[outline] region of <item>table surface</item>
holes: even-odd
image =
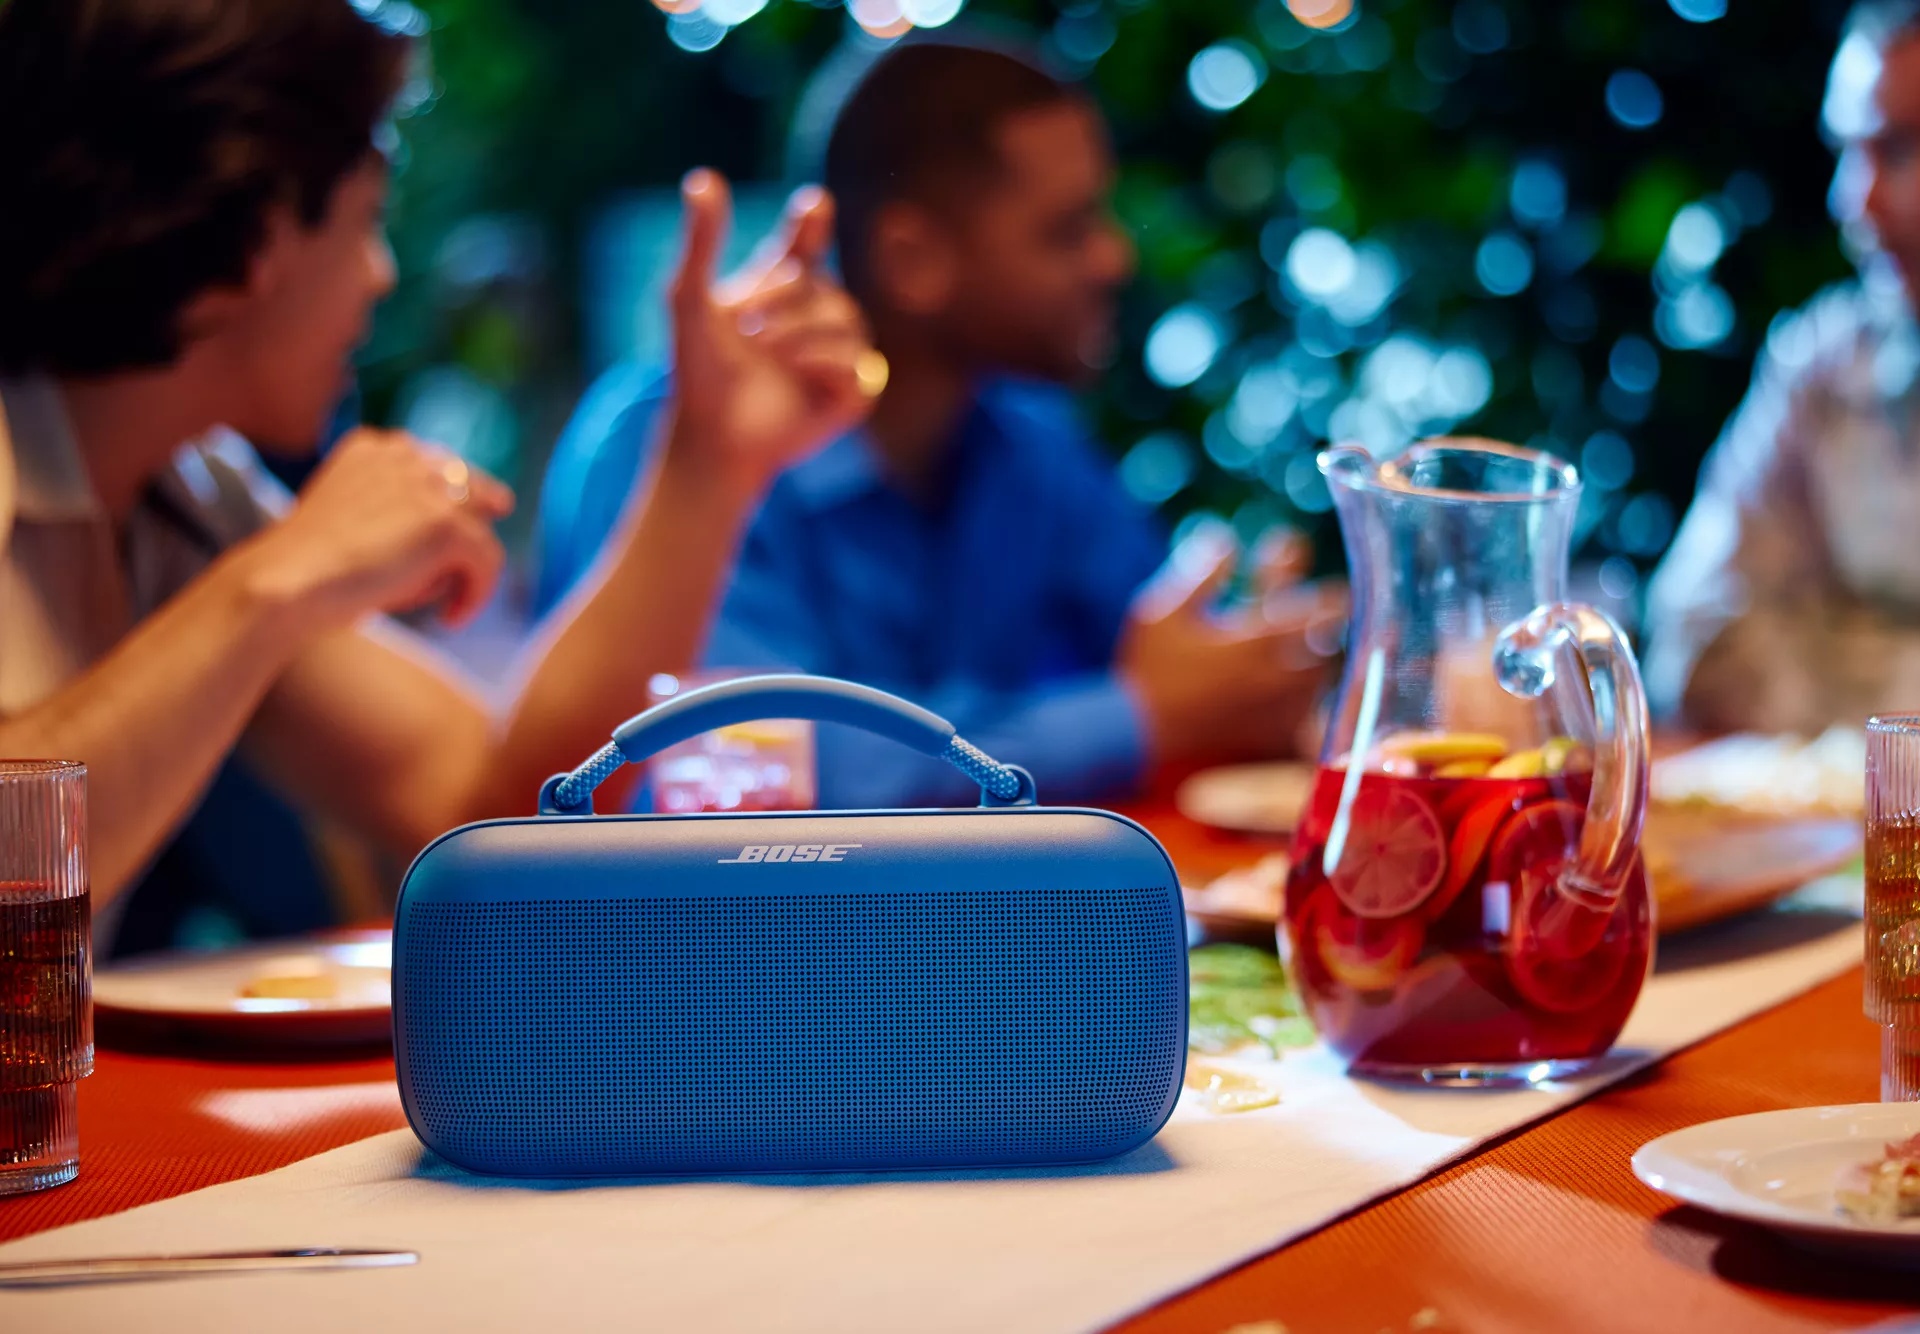
[[[1203,1331],[1224,1334],[1352,1334],[1423,1329],[1482,1331],[1843,1330],[1920,1309],[1920,1279],[1805,1256],[1765,1232],[1673,1204],[1632,1177],[1629,1156],[1650,1138],[1703,1120],[1786,1107],[1870,1101],[1877,1097],[1878,1030],[1862,1016],[1857,971],[1727,1031],[1539,1125],[1516,1133],[1407,1190],[1124,1323],[1125,1334]],[[227,1062],[104,1051],[79,1100],[84,1169],[75,1184],[0,1204],[0,1240],[15,1238],[270,1170],[403,1125],[386,1057],[297,1063]],[[1163,837],[1184,875],[1197,880],[1255,858],[1271,846],[1194,827],[1160,804],[1131,811]]]

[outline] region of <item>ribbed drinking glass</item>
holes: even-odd
[[[90,905],[87,854],[87,773],[83,765],[53,761],[0,762],[0,1197],[37,1190],[71,1181],[78,1173],[77,1086],[93,1069]]]
[[[1883,1028],[1881,1086],[1883,1101],[1920,1101],[1920,715],[1873,717],[1867,726],[1865,1012]]]

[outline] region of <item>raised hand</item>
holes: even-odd
[[[718,173],[702,170],[690,175],[683,186],[685,237],[681,264],[670,291],[675,347],[675,443],[751,486],[763,487],[774,475],[862,421],[884,380],[883,363],[872,348],[858,307],[824,270],[832,235],[832,201],[811,187],[794,193],[781,226],[741,273],[721,284],[714,273],[731,221],[731,191]]]

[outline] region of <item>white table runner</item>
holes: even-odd
[[[959,1177],[524,1187],[477,1182],[426,1156],[408,1131],[385,1135],[280,1170],[0,1247],[0,1261],[265,1247],[386,1246],[420,1251],[419,1267],[391,1271],[250,1277],[0,1295],[0,1329],[79,1331],[369,1331],[386,1329],[756,1331],[1076,1331],[1103,1327],[1411,1183],[1491,1139],[1551,1113],[1668,1054],[1802,992],[1859,960],[1861,928],[1846,913],[1809,899],[1667,950],[1609,1070],[1576,1084],[1515,1092],[1404,1091],[1348,1081],[1317,1047],[1267,1066],[1283,1097],[1274,1109],[1217,1117],[1185,1103],[1155,1143],[1104,1169]]]

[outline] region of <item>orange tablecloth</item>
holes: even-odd
[[[1127,1323],[1127,1334],[1244,1329],[1244,1334],[1357,1334],[1427,1328],[1467,1331],[1798,1331],[1855,1329],[1891,1314],[1920,1309],[1920,1280],[1804,1257],[1760,1231],[1677,1207],[1633,1180],[1627,1159],[1645,1140],[1700,1120],[1783,1107],[1873,1100],[1877,1091],[1878,1034],[1861,1015],[1857,972],[1721,1035],[1546,1123],[1512,1136],[1403,1193]],[[104,1052],[81,1097],[82,1175],[69,1187],[0,1203],[0,1239],[14,1238],[265,1171],[404,1124],[396,1107],[347,1098],[335,1112],[246,1131],[210,1114],[213,1100],[229,1092],[362,1084],[392,1079],[388,1060],[287,1064],[239,1064]],[[1199,880],[1264,849],[1194,828],[1155,808],[1136,812],[1161,834],[1185,873]]]

